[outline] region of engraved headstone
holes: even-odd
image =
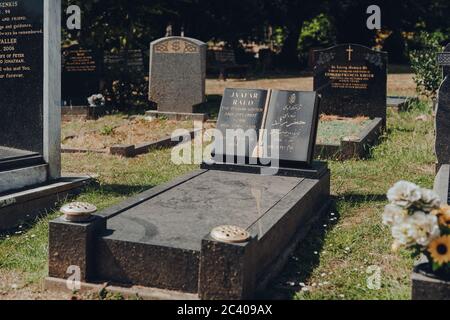
[[[446,76],[438,92],[438,103],[436,115],[436,150],[439,166],[443,164],[450,164],[450,77]],[[450,67],[450,52],[449,52],[438,55],[438,63],[444,67]]]
[[[169,37],[156,40],[151,44],[150,59],[150,77],[149,100],[157,104],[158,112],[193,113],[193,106],[205,102],[206,59],[206,44],[198,40],[182,37]]]
[[[319,92],[322,96],[321,107],[321,112],[325,114],[329,114],[347,117],[366,116],[372,118],[382,118],[386,122],[387,81],[387,72],[388,54],[384,52],[376,51],[360,45],[348,44],[342,44],[328,49],[316,51],[315,54],[314,81],[314,90]]]
[[[113,71],[119,69],[120,72],[127,72],[132,73],[137,76],[143,76],[145,68],[144,63],[144,59],[142,51],[137,49],[132,49],[128,50],[123,50],[117,53],[106,52],[104,55],[104,62],[105,68],[107,72]]]
[[[100,82],[101,68],[99,56],[92,50],[83,48],[78,45],[74,45],[63,49],[62,54],[62,97],[64,106],[83,106],[88,105],[87,98],[94,94],[100,93]]]
[[[267,102],[268,94],[268,90],[238,89],[225,89],[222,101],[217,124],[217,128],[222,133],[223,139],[223,152],[216,148],[215,152],[220,158],[220,155],[234,155],[242,157],[250,157],[258,144],[258,139],[263,121],[265,107]],[[245,139],[241,143],[245,144],[245,148],[244,152],[238,152],[238,143],[237,139]]]
[[[4,166],[9,168],[14,167],[14,162],[27,157],[39,155],[48,165],[48,171],[46,175],[36,177],[36,181],[60,177],[60,141],[61,95],[60,14],[60,0],[17,0],[13,1],[0,1],[0,108],[1,112],[0,123],[0,176]],[[8,188],[14,188],[16,183],[21,184],[17,176]]]
[[[215,160],[219,162],[225,161],[230,162],[231,158],[223,159],[222,155],[230,156],[232,154],[241,158],[260,158],[265,164],[269,160],[278,160],[287,166],[298,164],[312,163],[319,116],[319,100],[317,92],[308,92],[273,90],[233,89],[226,89],[223,98],[217,125],[224,139],[223,146],[215,146]],[[221,153],[219,147],[223,148]],[[244,153],[242,149],[245,145]]]
[[[278,130],[279,134],[279,157],[281,161],[311,163],[313,157],[319,114],[319,100],[316,92],[281,91],[277,90],[273,90],[267,111],[267,115],[265,123],[265,128],[269,134],[274,130]]]

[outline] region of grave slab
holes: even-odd
[[[357,159],[362,159],[367,158],[370,154],[370,150],[379,143],[381,136],[383,133],[383,119],[380,118],[376,118],[369,121],[355,136],[343,137],[342,138],[339,144],[327,143],[316,143],[315,156],[318,159],[332,159],[344,161],[344,160]]]
[[[65,177],[42,184],[36,185],[31,188],[28,187],[17,191],[0,194],[0,232],[12,229],[27,221],[33,221],[38,217],[45,214],[54,209],[55,205],[78,193],[91,183],[92,179],[88,177]]]
[[[329,204],[330,176],[328,169],[320,178],[312,179],[284,176],[264,176],[248,173],[227,172],[215,170],[201,170],[149,191],[98,214],[97,220],[85,225],[70,224],[58,218],[50,223],[50,278],[66,279],[66,270],[71,265],[83,265],[82,281],[90,283],[103,282],[124,287],[140,286],[198,295],[200,299],[241,299],[253,297],[256,293],[258,281],[271,273],[271,268],[282,256],[284,249],[293,242],[298,243],[306,234],[296,238],[297,231],[327,210]],[[232,224],[251,232],[251,241],[240,244],[226,244],[215,241],[208,235],[214,227]],[[88,253],[95,248],[95,255]]]

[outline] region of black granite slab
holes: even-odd
[[[247,228],[263,213],[269,209],[303,180],[302,178],[280,177],[264,177],[252,174],[242,174],[229,172],[209,171],[129,210],[125,213],[108,220],[108,229],[111,230],[111,235],[104,238],[157,245],[188,250],[201,250],[201,241],[216,225],[231,224]],[[261,193],[260,211],[258,211],[257,201],[254,196]]]
[[[314,68],[314,90],[319,92],[322,96],[321,107],[322,113],[348,117],[365,116],[372,118],[382,118],[386,123],[387,81],[387,72],[388,54],[384,52],[375,51],[363,46],[354,44],[341,44],[325,50],[315,51],[315,58],[316,64]]]
[[[0,1],[7,6],[2,8],[2,18],[0,22],[0,39],[3,49],[0,53],[0,113],[0,145],[9,147],[43,153],[43,67],[44,63],[43,56],[43,12],[44,0],[29,1],[25,0],[16,1]]]
[[[0,146],[0,161],[8,160],[12,160],[24,157],[30,157],[28,156],[38,155],[38,153],[31,152],[29,151],[16,149],[3,147]]]
[[[290,91],[272,90],[264,128],[269,136],[276,130],[279,135],[279,146],[277,150],[279,160],[289,162],[311,164],[313,159],[319,118],[319,99],[316,92],[306,92]],[[268,143],[267,148],[270,153],[267,158],[273,158],[272,138],[267,138]],[[264,148],[264,138],[262,144]]]
[[[65,47],[62,51],[62,98],[64,106],[84,106],[88,104],[87,98],[94,94],[100,93],[100,86],[102,67],[102,59],[101,55],[93,50],[82,47],[78,45],[71,45],[73,46]]]
[[[439,165],[438,167],[443,164],[450,164],[450,77],[447,76],[442,83],[438,92],[438,102],[436,114],[436,147],[435,147]],[[440,55],[439,62],[442,66],[450,66],[450,53]]]
[[[44,163],[43,157],[40,154],[23,150],[1,147],[0,145],[0,171],[4,171],[16,169],[31,166],[39,165]]]
[[[201,299],[243,299],[253,297],[257,288],[262,287],[286,261],[285,249],[293,247],[306,236],[310,223],[320,216],[329,205],[330,181],[329,171],[319,179],[308,179],[289,177],[273,177],[211,170],[195,172],[168,184],[157,187],[123,203],[99,213],[97,220],[82,225],[67,223],[60,219],[51,222],[49,262],[50,277],[66,279],[67,266],[81,264],[83,281],[114,284],[121,286],[136,286],[198,294]],[[240,244],[229,244],[219,243],[208,237],[212,229],[223,224],[236,225],[248,230],[252,236],[252,241]],[[106,226],[101,230],[95,230],[106,220]],[[278,269],[272,269],[274,262],[278,265]],[[73,245],[74,238],[77,244]]]

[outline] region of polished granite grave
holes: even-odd
[[[254,297],[281,268],[289,255],[289,248],[293,249],[306,235],[313,222],[325,212],[329,205],[330,183],[330,173],[325,164],[321,164],[323,169],[318,177],[308,179],[299,177],[279,176],[262,176],[257,174],[208,170],[197,171],[163,186],[159,186],[121,204],[99,213],[94,221],[84,224],[67,223],[61,218],[50,223],[49,274],[48,283],[67,278],[66,269],[72,265],[80,266],[82,273],[82,281],[86,283],[106,283],[127,287],[146,287],[172,291],[175,295],[180,292],[196,296],[201,299],[241,299]],[[212,229],[222,225],[231,225],[243,228],[251,234],[251,239],[247,242],[239,244],[224,243],[213,240],[209,235]]]

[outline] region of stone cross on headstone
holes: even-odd
[[[438,92],[438,104],[436,116],[436,152],[438,160],[438,169],[443,164],[450,164],[450,77],[448,77],[449,73],[444,74],[445,78]],[[450,68],[450,52],[445,52],[438,55],[438,64],[445,68]]]

